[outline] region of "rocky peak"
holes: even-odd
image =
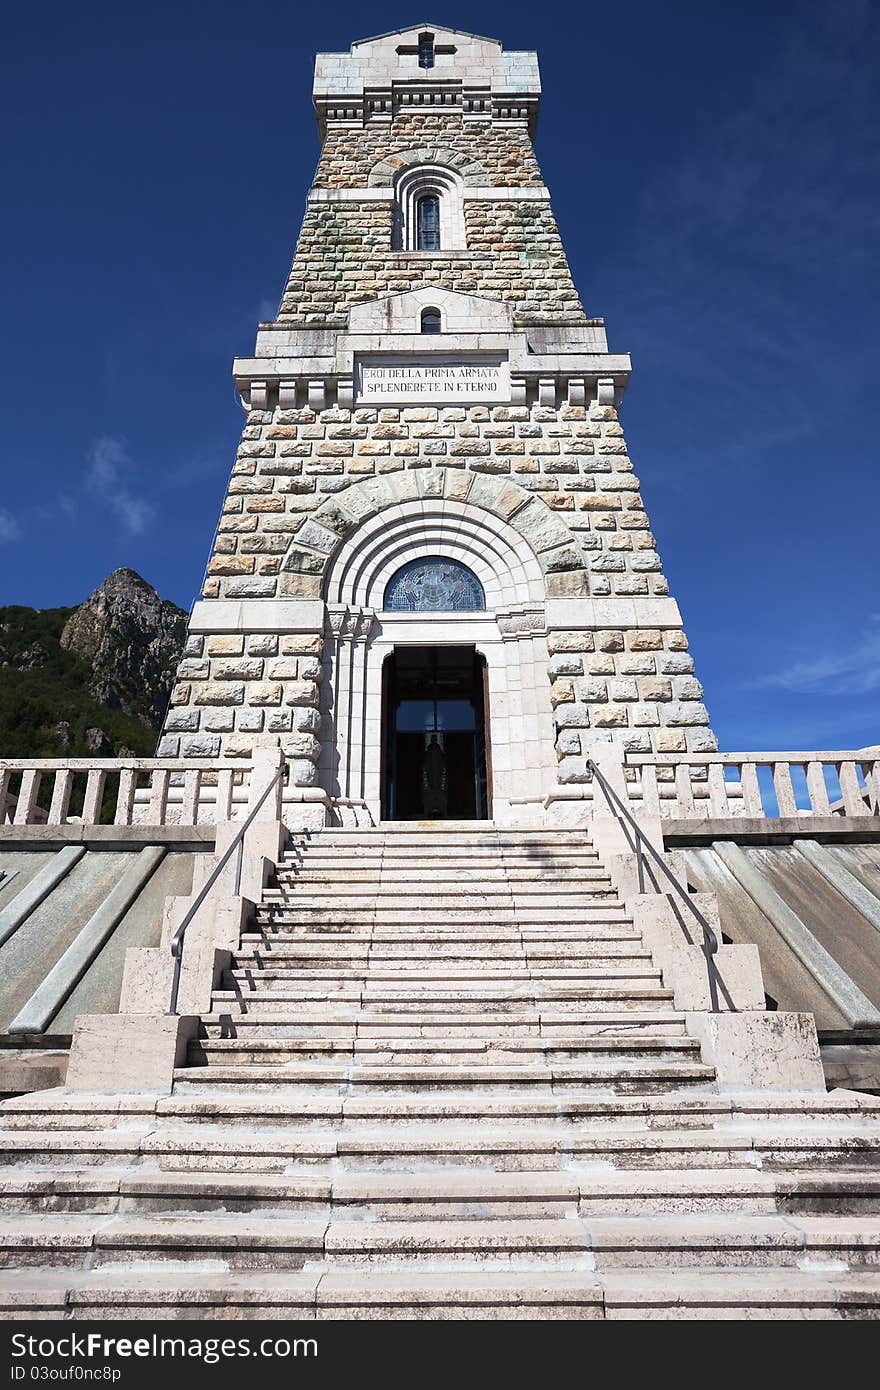
[[[93,667],[88,689],[102,704],[139,716],[157,728],[164,714],[185,636],[186,613],[171,602],[161,599],[153,587],[132,569],[121,568],[114,571],[68,619],[60,636],[61,647],[81,655]]]

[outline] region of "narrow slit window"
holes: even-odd
[[[419,35],[418,48],[418,64],[420,68],[427,69],[433,68],[435,64],[435,59],[434,36],[430,33],[424,33]]]
[[[435,308],[427,308],[422,311],[421,318],[421,332],[424,334],[440,334],[442,330],[441,314],[439,310]]]
[[[417,204],[417,250],[432,251],[440,249],[440,201],[438,196],[433,193],[420,197]]]

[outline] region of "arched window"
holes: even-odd
[[[429,557],[408,562],[395,573],[386,586],[383,603],[385,611],[404,612],[485,611],[485,595],[479,580],[466,566],[455,560],[442,557]]]
[[[446,252],[466,249],[463,190],[462,178],[455,170],[440,166],[412,166],[400,173],[395,186],[395,204],[392,243],[394,249],[411,252]]]
[[[440,198],[435,194],[431,193],[421,196],[417,201],[416,209],[417,215],[417,238],[416,249],[424,251],[440,250]]]
[[[442,323],[440,310],[433,308],[425,308],[421,314],[421,332],[424,334],[440,334],[442,331]]]
[[[425,32],[419,35],[418,44],[418,64],[420,68],[427,69],[433,68],[435,64],[435,56],[434,37],[432,33]]]

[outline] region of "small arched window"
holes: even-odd
[[[440,334],[442,330],[441,312],[435,308],[425,308],[421,314],[421,332],[424,334]]]
[[[396,180],[392,241],[393,249],[408,252],[448,253],[467,249],[464,215],[463,180],[457,170],[437,165],[415,165],[405,169]]]
[[[440,249],[440,199],[436,194],[430,193],[419,197],[417,204],[417,250],[431,251]]]

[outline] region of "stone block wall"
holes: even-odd
[[[463,183],[466,250],[434,254],[393,251],[394,200],[334,201],[308,207],[277,320],[286,325],[344,327],[350,305],[429,284],[498,299],[513,304],[515,325],[584,325],[587,321],[573,282],[549,199],[468,198],[468,188],[543,189],[543,182],[526,128],[514,126],[475,125],[455,116],[397,116],[391,125],[329,131],[315,178],[315,190],[391,189],[396,172],[408,167],[436,163],[455,170]]]
[[[544,187],[544,182],[526,126],[465,121],[460,114],[420,111],[399,111],[391,122],[369,123],[362,128],[329,128],[324,142],[314,180],[314,188],[352,188],[389,185],[397,169],[417,160],[417,152],[440,148],[440,161],[459,168],[469,182],[501,187]]]
[[[537,550],[548,598],[626,600],[620,611],[669,592],[615,407],[559,405],[371,407],[251,411],[244,430],[203,591],[206,599],[321,598],[328,558],[359,519],[407,497],[440,492],[493,509]],[[682,629],[621,625],[591,631],[579,628],[548,632],[547,698],[554,710],[560,781],[583,780],[583,758],[593,744],[612,737],[634,751],[708,750],[716,746]],[[279,742],[294,762],[298,785],[315,785],[319,752],[320,635],[276,636],[190,636],[165,731],[162,754],[246,756],[255,744]],[[460,487],[465,475],[486,480]]]

